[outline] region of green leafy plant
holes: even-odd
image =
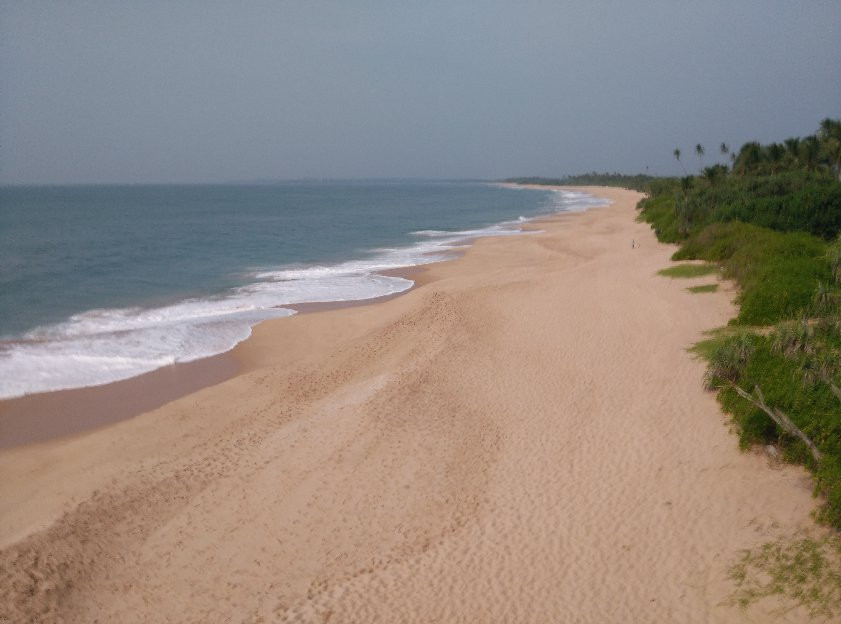
[[[707,264],[679,264],[658,271],[658,275],[673,278],[693,278],[707,275],[714,273],[718,270],[715,265]]]

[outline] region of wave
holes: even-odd
[[[387,270],[432,263],[446,259],[470,240],[481,237],[524,234],[522,225],[532,219],[521,216],[515,220],[469,230],[424,230],[411,233],[419,241],[408,246],[370,250],[368,257],[334,264],[290,265],[253,271],[247,284],[216,297],[185,300],[168,306],[144,308],[96,309],[74,315],[64,322],[35,328],[17,339],[0,343],[0,398],[12,398],[34,393],[100,385],[136,376],[174,363],[191,361],[228,351],[249,336],[254,325],[264,320],[292,315],[294,311],[282,306],[308,302],[332,302],[362,300],[400,293],[412,287],[412,280],[380,274]],[[585,194],[554,190],[543,213],[584,209],[604,203]]]

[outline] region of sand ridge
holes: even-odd
[[[684,288],[695,283],[658,277],[673,249],[657,243],[647,225],[634,222],[637,192],[602,188],[586,189],[613,200],[609,207],[543,220],[536,235],[480,240],[457,260],[431,266],[412,292],[377,305],[307,314],[262,324],[236,351],[245,373],[135,418],[83,436],[0,452],[0,567],[0,616],[15,621],[118,622],[722,622],[767,621],[776,605],[758,604],[746,613],[726,603],[731,587],[725,573],[740,549],[810,526],[813,501],[807,474],[794,466],[772,471],[762,456],[741,453],[712,395],[701,389],[703,365],[684,350],[707,329],[723,324],[732,315],[731,292],[692,295]],[[773,612],[774,621],[804,621],[803,611]]]

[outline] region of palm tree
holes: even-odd
[[[681,166],[683,170],[684,174],[686,174],[686,172],[685,168],[680,160],[681,152],[680,148],[675,148],[673,152],[674,156]]]
[[[695,151],[699,158],[699,161],[700,169],[703,169],[703,157],[705,153],[705,149],[700,143],[695,145]]]
[[[725,157],[729,154],[730,150],[729,146],[724,142],[723,141],[720,145],[720,153]]]

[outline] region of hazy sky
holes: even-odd
[[[841,2],[706,0],[539,2],[365,0],[241,2],[170,1],[54,2],[0,0],[0,179],[2,183],[205,181],[309,177],[495,177],[576,173],[595,169],[672,174],[679,172],[671,151],[681,146],[687,167],[698,167],[692,148],[699,141],[707,147],[709,165],[722,140],[736,146],[748,140],[770,141],[813,133],[823,117],[841,118]]]

